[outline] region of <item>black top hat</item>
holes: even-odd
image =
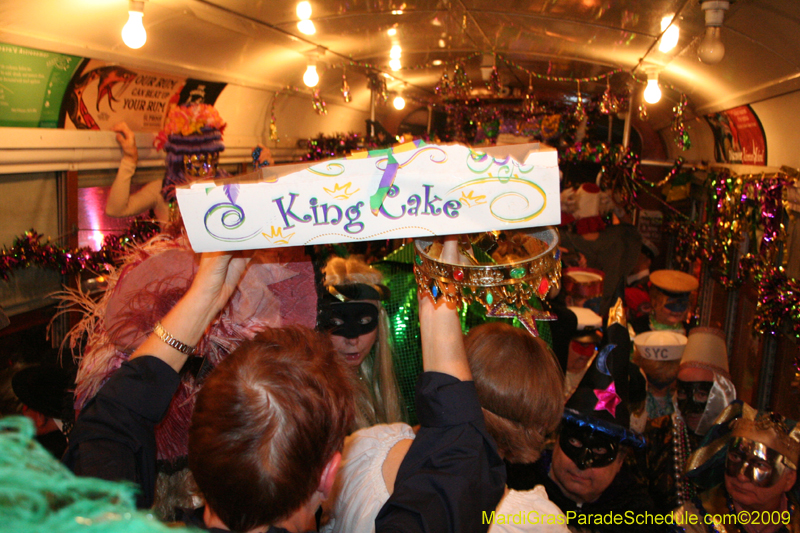
[[[594,361],[587,370],[576,390],[566,403],[564,414],[564,418],[580,425],[587,425],[616,439],[622,444],[639,447],[644,445],[643,437],[630,429],[630,412],[629,408],[630,396],[629,372],[636,369],[628,362],[632,344],[627,329],[623,324],[615,323],[608,326],[603,343]]]
[[[70,403],[70,391],[74,387],[74,383],[69,374],[65,369],[55,365],[34,365],[22,369],[13,375],[11,383],[13,392],[24,405],[51,418],[63,419],[65,403]]]

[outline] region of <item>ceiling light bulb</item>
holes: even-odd
[[[399,59],[391,59],[389,63],[389,65],[392,71],[397,71],[401,69],[402,67],[401,63]]]
[[[680,35],[680,29],[676,24],[672,23],[674,15],[666,15],[661,22],[661,31],[663,32],[659,46],[659,52],[666,53],[672,50],[678,43]]]
[[[730,8],[730,0],[701,0],[701,7],[705,15],[705,21],[706,27],[705,34],[698,49],[698,56],[701,61],[707,64],[716,64],[721,61],[725,53],[725,49],[720,37],[721,35],[721,26],[723,25],[725,13]]]
[[[387,30],[387,34],[390,36],[395,36],[397,32],[396,28],[389,28],[391,29]]]
[[[304,73],[303,80],[306,86],[311,87],[315,87],[319,82],[319,76],[316,69],[316,65],[308,65],[306,72]]]
[[[698,57],[703,63],[710,64],[717,64],[723,59],[725,52],[725,48],[720,36],[721,34],[721,28],[718,26],[708,26],[698,49]]]
[[[393,59],[399,59],[402,55],[402,48],[398,45],[394,45],[391,47],[390,54],[390,58]]]
[[[393,101],[393,104],[396,110],[402,110],[405,106],[405,100],[401,96],[397,96]]]
[[[310,19],[312,13],[312,9],[309,1],[302,1],[297,4],[296,11],[297,16],[301,20],[306,20]]]
[[[302,33],[306,35],[312,35],[316,33],[315,24],[310,20],[302,20],[297,23],[298,30]]]
[[[129,4],[129,18],[122,30],[121,34],[123,42],[129,47],[133,49],[141,48],[145,44],[147,37],[146,31],[143,25],[143,18],[144,2],[133,0]]]
[[[438,66],[442,65],[443,61],[439,59],[436,59],[432,61],[432,65],[437,66]]]
[[[660,101],[662,94],[660,88],[658,84],[658,78],[657,73],[653,75],[648,75],[647,85],[644,91],[644,99],[646,103],[653,104],[657,103]]]

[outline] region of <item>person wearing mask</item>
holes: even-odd
[[[467,357],[486,422],[487,429],[498,444],[498,451],[508,464],[536,462],[546,442],[546,437],[558,424],[564,407],[560,399],[560,387],[563,376],[557,361],[546,344],[523,329],[499,322],[483,323],[471,329],[465,339]],[[327,506],[327,522],[321,530],[325,533],[370,533],[375,531],[374,519],[381,507],[393,492],[397,469],[415,437],[413,429],[405,424],[379,425],[357,431],[346,439],[341,468],[334,489],[335,495]],[[548,498],[542,485],[524,491],[508,490],[496,510],[486,513],[485,520],[492,523],[491,532],[527,531],[534,524],[539,531],[566,533],[566,520],[563,514]],[[521,512],[537,522],[515,524],[507,518]]]
[[[350,369],[356,383],[356,426],[360,428],[382,423],[393,423],[403,420],[402,402],[394,371],[392,346],[387,313],[381,302],[389,299],[390,291],[384,283],[382,274],[354,255],[347,258],[333,257],[325,265],[325,290],[320,301],[319,327],[328,334],[338,354]]]
[[[647,442],[646,461],[650,492],[660,512],[668,512],[693,498],[697,492],[693,484],[684,474],[689,455],[696,450],[718,416],[736,397],[736,391],[729,374],[727,352],[723,333],[718,329],[699,327],[691,330],[684,348],[677,374],[675,398],[676,411],[672,414],[649,420],[645,432]]]
[[[606,523],[596,520],[596,516],[614,515],[654,513],[655,507],[644,485],[639,482],[638,473],[632,465],[634,450],[644,447],[643,436],[630,428],[630,395],[631,373],[640,371],[629,363],[630,339],[625,322],[625,312],[620,300],[612,307],[602,346],[578,387],[566,404],[563,417],[553,451],[544,453],[541,459],[535,463],[526,465],[508,465],[508,486],[520,490],[540,484],[544,486],[550,500],[558,506],[570,520],[569,527],[576,531],[591,531],[603,533],[659,531],[658,526],[629,523]]]
[[[697,290],[699,283],[696,278],[686,273],[674,270],[657,270],[650,275],[650,293],[651,309],[649,314],[642,315],[632,320],[630,325],[636,335],[646,331],[665,330],[674,331],[683,335],[687,335],[687,322],[689,318],[692,292]]]
[[[186,518],[211,531],[299,533],[313,529],[315,508],[329,495],[341,457],[339,451],[354,416],[352,382],[328,338],[299,326],[272,328],[241,346],[212,371],[198,396],[189,436],[189,465],[207,505]],[[456,307],[424,296],[420,302],[424,373],[418,386],[421,428],[399,468],[393,494],[376,519],[377,532],[421,531],[457,532],[484,532],[489,526],[481,524],[481,512],[494,509],[503,493],[506,470],[486,429],[467,362]],[[229,254],[203,254],[191,287],[79,415],[65,461],[77,474],[136,481],[142,488],[141,506],[152,500],[156,451],[154,431],[180,383],[179,372],[216,315],[224,308],[248,265],[248,258]],[[455,254],[455,240],[447,251]]]
[[[695,499],[686,502],[675,513],[676,521],[687,533],[767,533],[800,531],[800,516],[797,512],[799,502],[793,489],[797,479],[797,466],[800,459],[800,427],[777,413],[757,410],[740,401],[735,401],[723,411],[717,419],[702,447],[694,452],[689,461],[688,474],[705,488]]]

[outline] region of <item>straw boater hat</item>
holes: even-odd
[[[647,331],[636,336],[633,340],[635,347],[643,358],[655,361],[672,361],[681,359],[687,343],[687,337],[676,332],[670,331]]]
[[[680,367],[692,367],[709,370],[730,379],[726,342],[723,332],[719,329],[704,327],[697,327],[690,330],[681,360]]]
[[[698,279],[686,273],[674,270],[658,270],[650,274],[650,281],[653,286],[668,294],[672,293],[676,295],[689,293],[697,289],[699,285]]]

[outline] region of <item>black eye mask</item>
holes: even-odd
[[[688,309],[690,301],[691,293],[673,292],[658,288],[659,297],[656,298],[657,302],[654,302],[654,307],[660,305],[667,310],[673,313],[683,313]]]
[[[340,336],[349,339],[353,339],[374,331],[378,326],[378,309],[374,304],[363,302],[345,302],[326,305],[320,310],[319,323],[320,328],[332,335]]]
[[[559,437],[559,444],[565,455],[571,459],[580,470],[607,466],[614,462],[619,452],[620,445],[619,440],[589,426],[581,426],[565,420],[562,425]]]
[[[671,312],[676,313],[681,313],[685,312],[688,308],[689,304],[689,297],[687,296],[682,298],[671,298],[664,304],[664,308]]]
[[[697,414],[702,414],[705,410],[709,394],[713,386],[713,381],[687,381],[677,380],[677,401],[679,409],[682,415]],[[703,397],[707,398],[700,402],[695,398],[702,398]]]

